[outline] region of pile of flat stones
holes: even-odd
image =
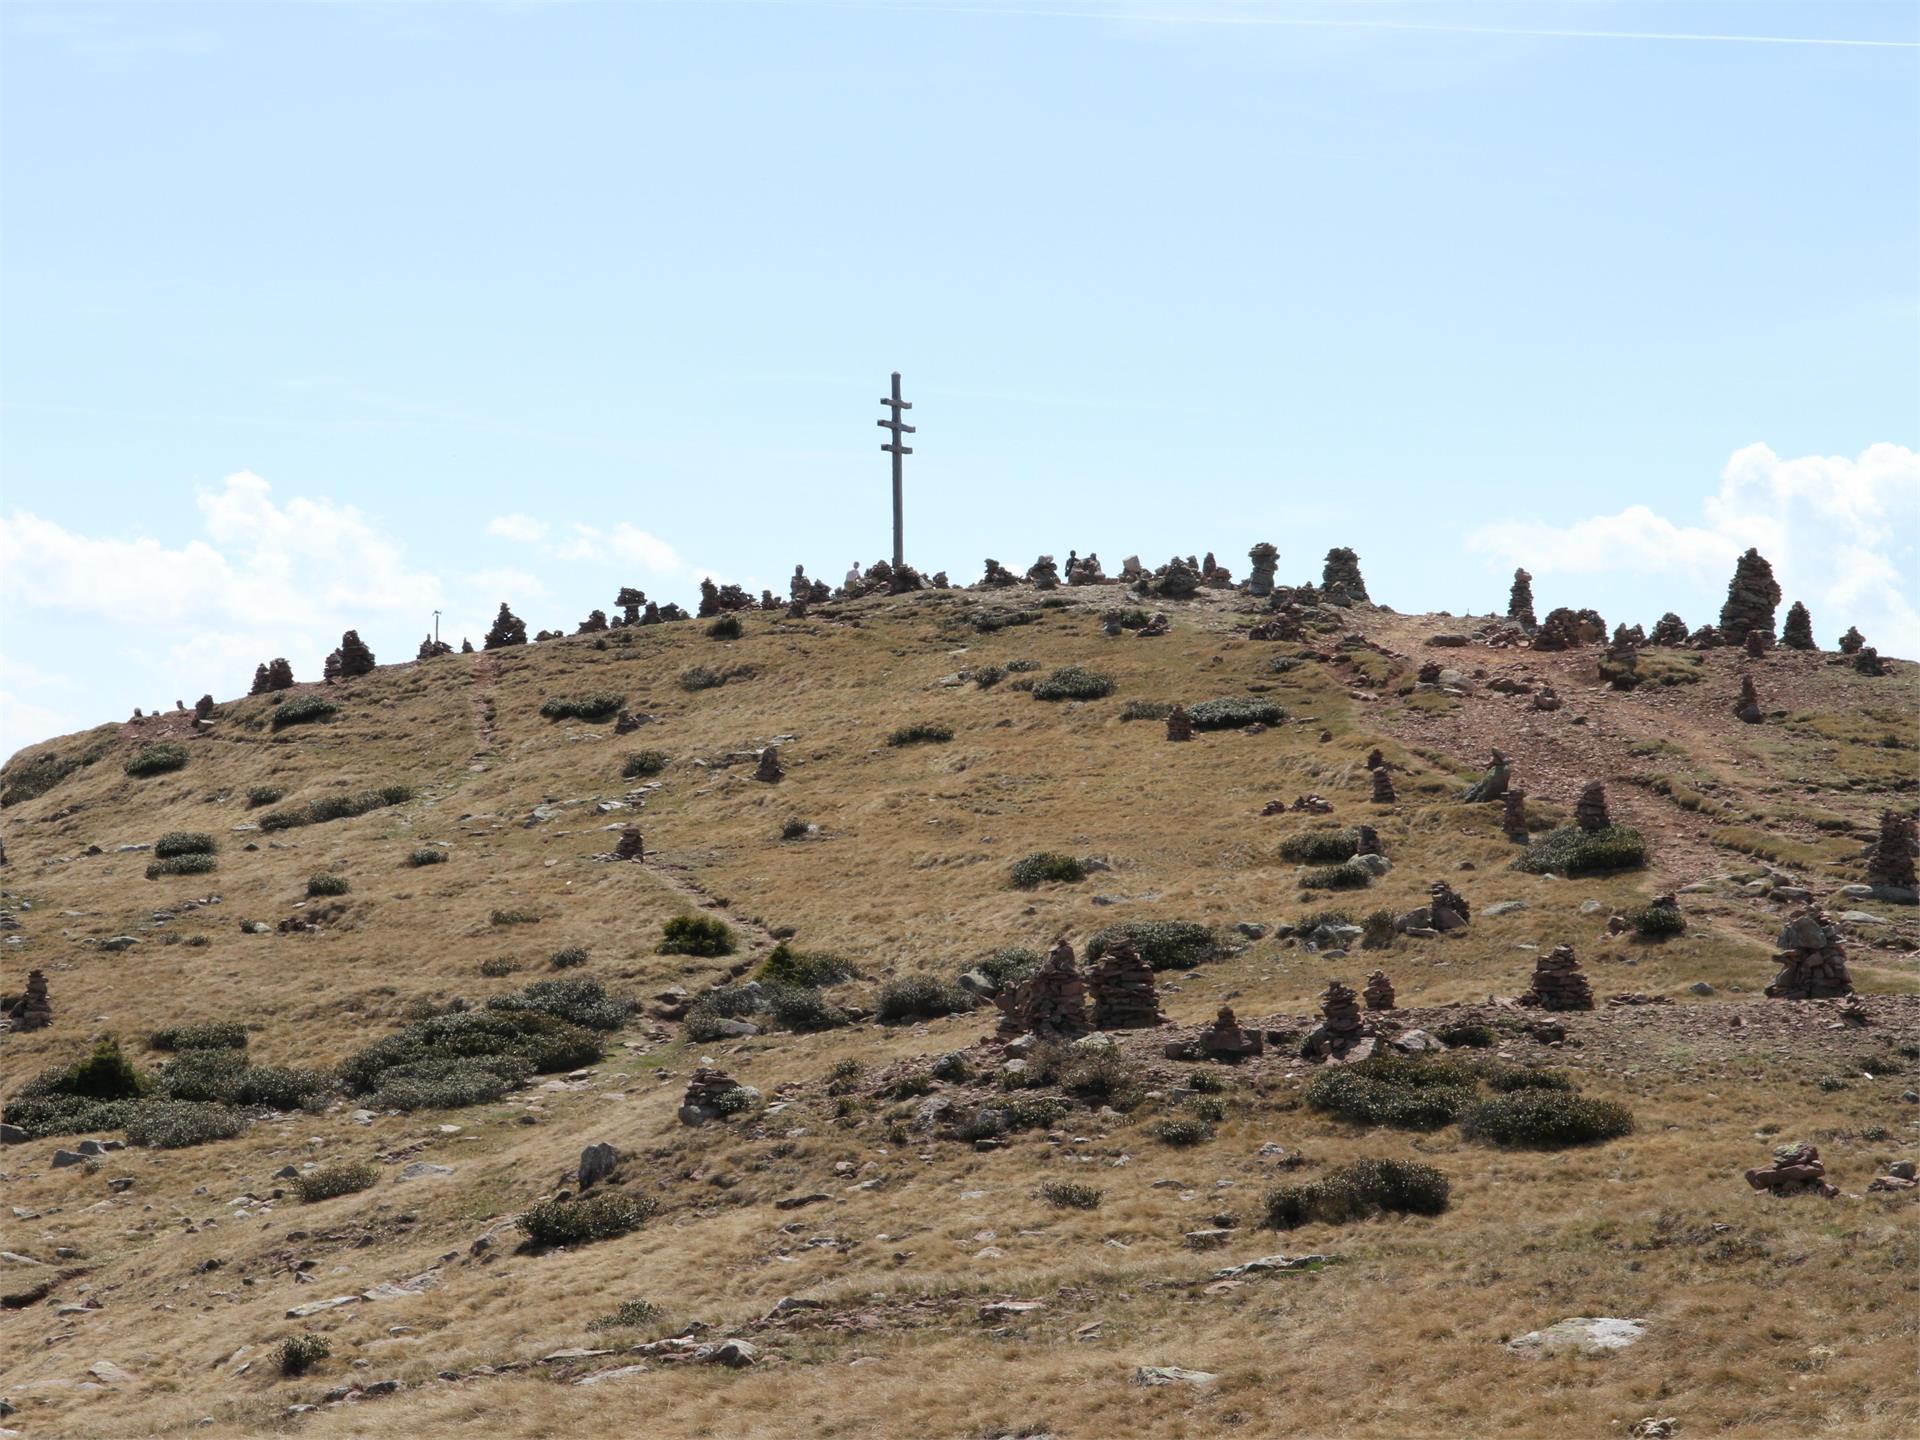
[[[1744,723],[1757,724],[1762,721],[1763,715],[1755,685],[1751,675],[1742,674],[1739,695],[1734,708],[1737,718]]]
[[[1116,938],[1108,944],[1099,960],[1090,966],[1086,978],[1086,990],[1092,1004],[1093,1024],[1099,1030],[1154,1027],[1167,1022],[1159,1007],[1152,968],[1141,958],[1132,942],[1124,938]]]
[[[1370,976],[1362,992],[1365,1008],[1370,1011],[1389,1011],[1395,1008],[1395,989],[1384,971],[1376,969]]]
[[[715,1066],[701,1065],[694,1070],[677,1117],[684,1123],[693,1126],[723,1119],[737,1105],[720,1097],[744,1091],[749,1102],[759,1097],[753,1089],[741,1085]]]
[[[1824,1165],[1814,1145],[1801,1143],[1780,1146],[1775,1149],[1773,1163],[1767,1167],[1752,1169],[1745,1173],[1746,1182],[1755,1190],[1784,1196],[1815,1194],[1830,1198],[1840,1193],[1837,1187],[1826,1181]]]
[[[1394,804],[1397,800],[1397,795],[1389,767],[1383,764],[1372,771],[1372,802],[1378,804]]]
[[[1915,862],[1916,840],[1916,823],[1914,817],[1887,810],[1880,815],[1878,835],[1867,857],[1867,882],[1874,890],[1876,898],[1913,903],[1917,895]]]
[[[642,832],[635,826],[630,825],[621,828],[613,854],[615,859],[621,861],[641,861],[645,858]]]
[[[34,969],[29,972],[24,993],[8,1011],[6,1016],[11,1030],[22,1032],[49,1027],[53,1021],[46,978],[43,971]]]
[[[1604,784],[1598,780],[1587,783],[1582,789],[1575,805],[1575,822],[1582,831],[1588,833],[1598,833],[1611,827],[1611,821],[1605,791]]]
[[[1530,836],[1525,809],[1526,792],[1509,789],[1503,796],[1504,807],[1502,822],[1504,834],[1509,841],[1519,844],[1529,844]]]
[[[1552,1011],[1589,1011],[1595,1007],[1590,986],[1578,963],[1572,945],[1562,943],[1538,959],[1529,991],[1520,1000],[1520,1004]]]
[[[1775,611],[1783,595],[1768,561],[1753,547],[1739,558],[1720,617],[1719,637],[1727,645],[1740,646],[1746,643],[1749,634],[1757,632],[1762,638],[1764,646],[1770,647],[1775,637]]]
[[[1322,1023],[1306,1038],[1302,1052],[1307,1058],[1340,1060],[1364,1058],[1363,1053],[1371,1053],[1371,1043],[1366,1035],[1359,999],[1351,988],[1339,980],[1332,980],[1321,1001]]]
[[[780,759],[777,744],[768,744],[760,752],[753,778],[757,781],[768,783],[776,783],[783,778],[785,771]]]
[[[1823,910],[1811,906],[1786,924],[1775,941],[1778,952],[1773,959],[1783,967],[1764,992],[1768,997],[1795,1000],[1835,998],[1852,994],[1854,990],[1846,962],[1842,934]]]
[[[1074,1040],[1092,1032],[1086,1009],[1087,990],[1085,981],[1077,969],[1072,945],[1062,939],[1035,974],[1010,991],[994,998],[1000,1012],[999,1034],[1010,1038],[1029,1033],[1043,1040]]]
[[[1185,742],[1192,740],[1193,730],[1193,723],[1189,714],[1182,705],[1176,703],[1166,717],[1167,739],[1172,742]]]
[[[1184,1058],[1195,1050],[1206,1058],[1231,1063],[1261,1055],[1264,1048],[1263,1038],[1259,1031],[1241,1028],[1231,1007],[1221,1006],[1215,1021],[1190,1045],[1175,1042],[1166,1047],[1169,1058]]]

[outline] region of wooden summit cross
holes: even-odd
[[[891,409],[890,417],[878,420],[876,425],[891,431],[891,440],[879,447],[892,455],[893,542],[892,565],[897,572],[904,563],[903,538],[903,493],[902,488],[903,456],[913,453],[911,447],[901,444],[901,435],[915,433],[917,427],[902,423],[901,412],[913,406],[901,398],[901,372],[891,372],[891,397],[882,397],[879,403]]]

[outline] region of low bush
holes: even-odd
[[[414,796],[411,786],[396,784],[347,795],[334,795],[315,799],[304,808],[268,812],[260,822],[262,831],[272,832],[358,816],[405,802]]]
[[[964,1052],[954,1051],[939,1055],[932,1064],[930,1072],[934,1080],[957,1084],[964,1084],[971,1080],[974,1074],[972,1066]]]
[[[1367,888],[1372,882],[1372,873],[1364,867],[1350,862],[1313,868],[1303,875],[1300,882],[1303,889],[1314,890],[1346,890]]]
[[[783,823],[779,837],[784,841],[789,841],[805,839],[813,832],[812,823],[801,817],[791,817]]]
[[[1039,662],[1029,659],[1015,659],[1007,662],[1005,668],[1009,674],[1036,672],[1040,667]]]
[[[412,1023],[357,1052],[340,1067],[340,1080],[351,1094],[373,1096],[376,1106],[395,1109],[450,1108],[495,1100],[524,1083],[530,1075],[566,1071],[599,1061],[604,1051],[595,1033],[536,1008],[487,1009],[436,1015]]]
[[[1145,1083],[1141,1071],[1116,1046],[1093,1050],[1069,1049],[1061,1055],[1055,1068],[1055,1077],[1062,1088],[1091,1103],[1101,1103],[1123,1112],[1133,1110],[1143,1097]]]
[[[150,880],[177,875],[190,875],[210,873],[219,869],[216,855],[203,853],[188,853],[153,861],[145,869],[146,878]]]
[[[1298,864],[1338,864],[1354,857],[1360,841],[1353,829],[1319,829],[1306,831],[1289,837],[1280,844],[1278,852],[1281,859]]]
[[[670,757],[664,752],[657,750],[642,750],[626,754],[622,768],[622,778],[635,779],[650,777],[663,772],[670,763]]]
[[[331,897],[347,894],[351,888],[350,883],[345,877],[335,874],[323,872],[318,872],[309,876],[306,885],[306,894],[311,898]]]
[[[815,1033],[843,1027],[853,1022],[847,1010],[833,1004],[816,989],[804,986],[788,985],[766,986],[765,995],[768,1011],[776,1023],[789,1030],[805,1033]]]
[[[1170,702],[1140,699],[1126,701],[1121,710],[1118,718],[1122,721],[1135,721],[1139,720],[1156,721],[1164,720],[1171,712],[1172,706]]]
[[[1550,1089],[1525,1089],[1476,1105],[1462,1117],[1461,1132],[1467,1138],[1503,1146],[1549,1149],[1596,1143],[1630,1134],[1635,1126],[1630,1112],[1620,1104]]]
[[[37,798],[51,789],[80,767],[82,761],[49,753],[8,766],[4,773],[4,786],[0,788],[0,808],[9,807]]]
[[[679,687],[684,691],[693,693],[721,686],[736,678],[749,678],[753,672],[748,667],[736,667],[729,669],[717,669],[702,665],[696,665],[683,671],[678,678]]]
[[[311,1112],[319,1109],[333,1087],[329,1077],[317,1071],[299,1067],[251,1066],[242,1074],[235,1099],[239,1104],[266,1106],[280,1111],[305,1110]]]
[[[173,831],[162,835],[154,844],[152,853],[158,858],[168,858],[193,854],[213,854],[217,852],[218,846],[214,836],[201,832]]]
[[[549,958],[550,968],[557,969],[573,968],[588,963],[589,953],[586,947],[578,946],[568,946],[555,951]]]
[[[1186,1079],[1187,1088],[1204,1095],[1218,1095],[1226,1093],[1231,1087],[1229,1081],[1217,1071],[1202,1069],[1191,1072]]]
[[[1057,852],[1034,852],[1015,862],[1010,871],[1010,883],[1017,889],[1033,889],[1044,883],[1073,883],[1084,879],[1087,872],[1084,863],[1076,857]]]
[[[1239,728],[1256,723],[1275,725],[1284,720],[1284,711],[1278,703],[1250,697],[1229,697],[1199,702],[1186,709],[1196,730],[1210,730]]]
[[[835,955],[823,953],[799,952],[783,941],[777,945],[762,964],[759,976],[763,983],[814,988],[826,987],[857,978],[861,972],[853,963]]]
[[[1045,958],[1039,950],[1023,947],[1008,947],[995,950],[971,967],[989,980],[996,989],[1012,988],[1029,978],[1040,968]]]
[[[1490,1088],[1499,1093],[1511,1093],[1528,1090],[1550,1090],[1571,1092],[1575,1088],[1571,1078],[1564,1071],[1524,1066],[1490,1065],[1482,1073],[1482,1077]]]
[[[337,705],[319,695],[310,694],[291,698],[275,706],[271,712],[270,729],[276,732],[290,726],[323,722],[337,714]]]
[[[1434,1035],[1441,1043],[1451,1048],[1489,1048],[1497,1042],[1494,1030],[1485,1023],[1477,1021],[1450,1022],[1435,1028]]]
[[[331,1088],[329,1079],[319,1072],[300,1068],[257,1066],[248,1063],[244,1050],[232,1048],[212,1048],[181,1051],[178,1058],[159,1071],[153,1082],[159,1094],[173,1100],[232,1105],[264,1106],[283,1111],[314,1108]]]
[[[171,772],[182,768],[188,763],[189,756],[185,746],[172,742],[159,742],[143,746],[124,761],[123,772],[132,778]]]
[[[1007,1129],[1016,1131],[1051,1127],[1068,1112],[1069,1106],[1059,1098],[1044,1096],[1019,1096],[1004,1103]]]
[[[599,721],[617,714],[624,704],[624,696],[617,694],[591,694],[581,696],[552,698],[543,703],[539,714],[549,720],[572,719]]]
[[[284,797],[284,791],[281,787],[270,785],[260,785],[249,788],[245,793],[245,798],[248,808],[256,808],[277,803]]]
[[[539,1012],[589,1030],[615,1030],[622,1026],[637,1004],[631,999],[608,997],[600,981],[583,977],[536,980],[515,993],[490,997],[486,1002],[489,1012]]]
[[[881,986],[876,998],[876,1018],[883,1023],[898,1023],[968,1012],[976,1006],[976,998],[957,985],[931,976],[915,975],[891,980]]]
[[[1415,1162],[1375,1159],[1338,1167],[1317,1181],[1278,1187],[1265,1196],[1265,1224],[1272,1229],[1291,1229],[1312,1221],[1339,1225],[1383,1212],[1428,1215],[1442,1214],[1449,1204],[1450,1184],[1436,1168]]]
[[[242,1132],[248,1124],[246,1115],[240,1110],[221,1103],[174,1100],[151,1100],[131,1107],[124,1123],[128,1145],[160,1149],[182,1148],[234,1137]]]
[[[1684,933],[1687,927],[1686,918],[1677,906],[1653,904],[1630,911],[1628,917],[1637,937],[1648,939],[1664,939]]]
[[[1513,868],[1528,873],[1552,873],[1575,876],[1637,868],[1644,865],[1648,852],[1641,833],[1629,827],[1614,825],[1591,834],[1573,825],[1554,831],[1530,845],[1513,864]]]
[[[149,1048],[165,1051],[244,1049],[248,1043],[247,1030],[239,1022],[208,1022],[160,1028],[150,1033],[148,1041]]]
[[[1116,685],[1111,677],[1075,665],[1056,669],[1034,683],[1031,693],[1036,700],[1051,701],[1077,700],[1082,701],[1103,698],[1112,694]]]
[[[600,1332],[612,1329],[633,1328],[653,1328],[664,1320],[664,1313],[660,1307],[644,1299],[636,1299],[623,1302],[610,1314],[590,1321],[586,1328],[591,1332]]]
[[[332,1354],[331,1342],[324,1336],[309,1332],[285,1339],[277,1351],[278,1367],[283,1376],[296,1377],[306,1374],[313,1366]]]
[[[479,972],[483,977],[500,978],[517,972],[521,968],[517,962],[505,957],[491,957],[482,961],[479,967]]]
[[[996,664],[983,666],[973,670],[971,678],[978,688],[985,689],[990,688],[1000,682],[1008,673],[1005,667]]]
[[[378,1179],[378,1167],[367,1161],[352,1161],[332,1164],[300,1175],[290,1183],[302,1202],[312,1203],[365,1190],[372,1187]]]
[[[447,850],[430,845],[417,848],[410,852],[407,862],[410,866],[417,868],[446,863],[450,858]]]
[[[1225,948],[1218,934],[1211,928],[1198,922],[1180,921],[1131,921],[1104,928],[1088,939],[1085,959],[1089,964],[1103,956],[1108,945],[1116,938],[1126,938],[1153,970],[1188,970],[1224,954]]]
[[[661,954],[678,954],[711,958],[734,953],[735,943],[732,929],[716,917],[696,914],[676,916],[663,926],[663,937],[657,948]]]
[[[733,641],[740,639],[743,633],[743,624],[736,615],[728,614],[716,618],[707,628],[706,633],[712,640]]]
[[[1056,1208],[1066,1208],[1088,1210],[1098,1208],[1103,1198],[1103,1191],[1093,1186],[1079,1182],[1063,1181],[1043,1182],[1039,1188],[1039,1196],[1046,1203]]]
[[[98,1041],[88,1056],[65,1071],[63,1081],[57,1088],[63,1093],[92,1100],[114,1100],[136,1098],[147,1093],[150,1085],[122,1053],[116,1038],[109,1036]]]
[[[519,1217],[518,1223],[535,1245],[543,1247],[574,1246],[614,1238],[634,1231],[659,1210],[659,1202],[650,1197],[636,1196],[618,1191],[599,1190],[585,1196],[550,1200],[535,1205]]]
[[[1310,1107],[1350,1124],[1430,1131],[1455,1122],[1476,1097],[1475,1077],[1467,1068],[1444,1059],[1412,1059],[1395,1056],[1376,1056],[1355,1064],[1322,1070],[1309,1082],[1305,1096]]]
[[[1210,1124],[1198,1117],[1172,1116],[1160,1120],[1149,1126],[1149,1133],[1155,1138],[1170,1146],[1184,1148],[1200,1144],[1213,1138],[1214,1130]]]
[[[1368,913],[1361,922],[1364,931],[1361,942],[1363,948],[1372,949],[1386,948],[1392,944],[1395,936],[1395,917],[1390,909],[1381,908]]]
[[[939,723],[921,722],[895,729],[888,737],[887,744],[891,747],[902,747],[924,743],[947,743],[953,739],[954,733],[952,727]]]
[[[521,908],[497,908],[489,911],[489,923],[494,926],[502,927],[540,924],[543,918],[538,910]]]

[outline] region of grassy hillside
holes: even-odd
[[[26,1435],[563,1433],[761,1436],[1624,1434],[1644,1416],[1679,1416],[1686,1434],[1902,1435],[1917,1428],[1914,1199],[1865,1191],[1891,1162],[1920,1155],[1920,991],[1913,908],[1842,897],[1883,807],[1914,804],[1916,667],[1870,679],[1822,654],[1649,653],[1678,683],[1604,689],[1593,653],[1427,647],[1470,621],[1353,609],[1301,645],[1249,640],[1246,602],[1219,592],[1171,607],[1171,635],[1106,637],[1099,618],[1120,590],[907,596],[746,620],[731,642],[688,622],[385,668],[349,681],[87,732],[24,751],[5,770],[5,981],[47,972],[54,1025],[0,1037],[0,1097],[112,1037],[163,1089],[180,1052],[149,1048],[153,1031],[214,1021],[244,1025],[251,1063],[334,1074],[366,1046],[458,1004],[474,1012],[537,981],[586,979],[643,1002],[586,1063],[538,1073],[485,1104],[404,1111],[336,1090],[288,1112],[247,1103],[239,1135],[178,1149],[132,1147],[55,1169],[53,1152],[105,1127],[0,1148],[8,1217],[0,1271],[0,1391]],[[1359,986],[1375,967],[1392,976],[1409,1027],[1485,1022],[1494,1044],[1447,1056],[1490,1084],[1508,1068],[1549,1069],[1634,1115],[1629,1136],[1567,1149],[1500,1148],[1446,1124],[1422,1131],[1344,1122],[1309,1103],[1314,1070],[1282,1043],[1240,1068],[1167,1060],[1161,1050],[1231,1004],[1243,1021],[1298,1039],[1330,977]],[[1048,947],[1130,921],[1197,922],[1217,938],[1204,964],[1158,975],[1171,1030],[1127,1033],[1101,1072],[1003,1092],[993,1009],[879,1025],[870,1016],[903,978],[954,979],[999,949]],[[1459,801],[1493,744],[1508,752],[1537,832],[1564,822],[1589,779],[1651,846],[1647,868],[1577,879],[1515,872],[1499,806]],[[648,1013],[653,996],[751,977],[780,940],[858,971],[819,993],[836,1028],[731,1036]],[[1266,1193],[1372,1157],[1429,1163],[1452,1184],[1446,1212],[1263,1229]],[[1844,1025],[1834,1004],[1761,1000],[1793,880],[1841,912],[1869,1024]],[[608,1192],[658,1207],[630,1233],[574,1247],[529,1248],[515,1218],[565,1189],[584,1146],[605,1140],[622,1155]],[[1270,932],[1318,916],[1408,912],[1442,879],[1473,903],[1465,932],[1332,955]],[[1514,1008],[1540,952],[1572,942],[1603,1005],[1544,1042]],[[1304,890],[1290,837],[1369,823],[1393,867],[1363,890]],[[1524,1357],[1500,1342],[1574,1315],[1641,1318],[1647,1337],[1607,1357]],[[1284,718],[1174,744],[1130,703],[1270,700]],[[1758,1197],[1740,1177],[1785,1139],[1817,1142],[1841,1199]],[[763,1093],[762,1109],[692,1129],[674,1114],[702,1058]],[[1678,889],[1687,931],[1662,941],[1606,933],[1608,918]],[[726,922],[730,954],[661,954],[664,927],[687,914]],[[213,870],[145,878],[163,835],[212,836]],[[1096,861],[1081,881],[1017,888],[1012,867],[1037,851]],[[367,1188],[303,1203],[299,1171],[368,1161]],[[1029,688],[1066,665],[1111,678],[1106,697],[1047,702]],[[684,1336],[756,1345],[757,1362],[735,1370],[651,1342]],[[645,725],[542,717],[543,705],[610,696]],[[1338,1262],[1216,1283],[1220,1269],[1276,1252]],[[275,1347],[311,1332],[332,1349],[302,1376],[283,1376]],[[994,1137],[960,1123],[1012,1094],[1028,1124]],[[1375,806],[1365,757],[1377,747],[1395,768],[1396,803]],[[126,761],[163,743],[183,747],[182,767],[130,776]],[[1137,1366],[1206,1370],[1210,1384],[1136,1385]],[[1738,674],[1752,668],[1767,719],[1734,721]],[[386,790],[364,814],[266,829],[305,816]],[[644,832],[645,862],[607,858],[626,824]],[[1063,1182],[1100,1192],[1090,1209],[1048,1200]],[[328,1394],[389,1379],[396,1391],[326,1404]],[[333,713],[274,728],[308,694]],[[1333,813],[1261,813],[1312,793]],[[659,1313],[590,1328],[640,1299]],[[772,742],[785,778],[753,778]],[[295,1306],[374,1294],[300,1319]],[[952,736],[888,743],[916,725]],[[1606,1007],[1629,991],[1669,1003]]]

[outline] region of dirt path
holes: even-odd
[[[470,698],[476,755],[487,753],[495,747],[495,735],[493,721],[495,709],[495,689],[497,678],[497,662],[491,654],[481,650],[473,658]]]
[[[699,910],[722,920],[745,936],[750,950],[770,950],[780,942],[770,928],[758,919],[737,913],[724,901],[716,898],[693,877],[691,866],[683,862],[667,860],[656,854],[648,854],[642,864],[661,884]]]

